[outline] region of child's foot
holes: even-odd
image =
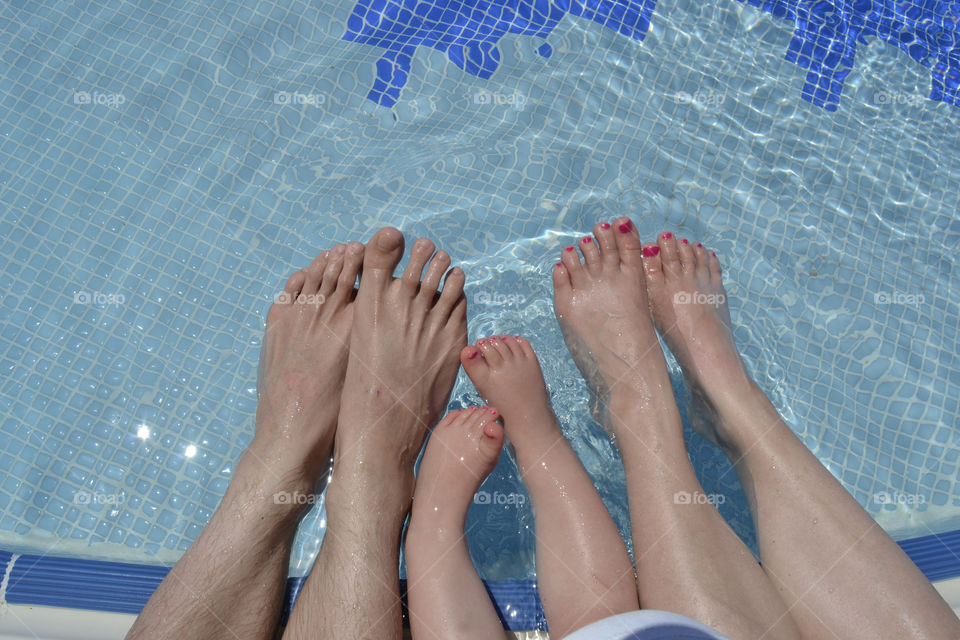
[[[259,365],[255,440],[250,447],[266,466],[266,471],[286,480],[298,480],[310,487],[328,465],[339,408],[339,402],[347,364],[355,294],[354,287],[364,254],[364,245],[357,241],[322,252],[308,267],[293,274],[269,311]]]
[[[719,259],[699,243],[693,244],[666,231],[644,253],[644,263],[650,306],[656,327],[665,340],[681,366],[697,410],[691,415],[693,425],[701,435],[724,447],[730,444],[720,413],[725,407],[733,406],[748,393],[753,393],[754,387],[740,358],[734,342],[725,289],[722,284]]]
[[[497,464],[504,440],[503,428],[496,422],[499,413],[492,408],[473,406],[447,414],[434,429],[428,440],[417,476],[410,521],[405,540],[410,626],[414,638],[455,638],[467,640],[502,640],[507,636],[469,554],[465,529],[467,511],[479,486]]]
[[[539,589],[551,634],[562,638],[576,629],[608,616],[638,608],[633,568],[617,528],[578,457],[564,436],[553,412],[540,366],[529,342],[520,337],[500,336],[484,340],[461,350],[461,362],[480,394],[503,413],[504,428],[512,443],[518,468],[531,499],[535,520]]]
[[[465,409],[452,411],[444,417],[431,433],[418,472],[411,521],[412,530],[422,532],[425,527],[430,527],[435,533],[441,530],[461,537],[467,512],[477,490],[496,465],[502,449],[504,438],[503,429],[496,421],[500,414],[493,408],[472,406]],[[408,544],[414,541],[408,538]]]
[[[521,473],[560,438],[564,437],[554,415],[539,362],[529,342],[522,337],[504,335],[478,341],[477,345],[464,347],[460,355],[462,365],[482,397],[500,410],[506,430],[517,455]]]

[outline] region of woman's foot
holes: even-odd
[[[719,259],[699,243],[691,244],[687,239],[677,239],[670,231],[659,234],[656,244],[645,245],[643,262],[646,274],[646,288],[655,325],[680,364],[694,403],[691,419],[693,425],[700,434],[727,450],[733,445],[732,435],[722,417],[723,412],[736,406],[748,394],[758,392],[748,375],[735,346],[725,290],[722,284]]]
[[[618,416],[624,406],[649,405],[648,414],[653,418],[664,412],[672,415],[676,410],[666,364],[650,315],[644,276],[642,254],[644,248],[629,218],[620,218],[612,224],[600,223],[594,229],[594,238],[585,237],[578,244],[583,256],[583,262],[574,247],[565,247],[553,272],[555,311],[567,345],[590,390],[595,418],[619,444],[623,435]]]
[[[260,471],[310,488],[328,466],[348,357],[348,347],[354,314],[355,284],[364,255],[364,244],[353,242],[321,253],[310,265],[291,276],[269,311],[259,364],[256,433],[250,449],[262,463]]]

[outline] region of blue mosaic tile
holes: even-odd
[[[432,0],[428,2],[413,0],[360,0],[352,10],[343,39],[384,49],[386,53],[376,62],[376,79],[367,96],[371,101],[386,107],[394,106],[409,77],[413,55],[419,46],[431,47],[445,54],[450,61],[466,73],[481,78],[489,78],[499,66],[501,54],[496,44],[508,33],[546,39],[567,14],[588,19],[638,41],[644,39],[656,4],[656,0],[539,0],[516,2],[498,0],[469,3],[456,0]],[[536,48],[539,55],[549,57],[553,50],[544,42]]]

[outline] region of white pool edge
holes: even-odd
[[[98,612],[93,611],[43,606],[21,605],[0,605],[0,640],[122,640],[136,618],[136,615]],[[936,582],[934,585],[959,617],[960,615],[960,577]]]

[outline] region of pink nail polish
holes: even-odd
[[[631,231],[632,227],[632,223],[628,220],[627,222],[620,225],[619,229],[621,233],[628,233]]]
[[[660,249],[659,246],[653,245],[654,246],[643,247],[643,257],[653,257],[658,255]]]
[[[486,340],[484,339],[482,339],[478,341],[478,345],[481,345],[486,344]]]
[[[582,243],[587,244],[592,242],[592,238],[588,237],[586,237],[581,240]]]
[[[717,254],[714,252],[712,252],[712,256],[715,257],[716,257]]]
[[[477,407],[475,406],[470,406],[470,410],[471,412],[475,412],[477,409]]]
[[[555,266],[558,267],[560,267],[564,265],[561,262],[557,262]]]
[[[491,342],[495,341],[497,338],[497,336],[491,336],[488,340]]]
[[[565,248],[565,251],[574,251],[575,249],[574,247],[570,246],[569,246]]]
[[[603,229],[608,229],[610,228],[610,224],[605,222],[603,223],[601,223],[600,227]]]
[[[661,236],[665,239],[670,239],[673,237],[671,232],[664,232]]]
[[[696,245],[698,248],[702,248],[702,244],[701,243],[697,243]]]
[[[519,336],[514,336],[514,338],[518,340],[521,339],[521,336],[517,335]]]
[[[500,340],[505,340],[509,338],[509,336],[508,335],[504,335],[500,337],[502,339]]]
[[[479,353],[479,351],[475,351],[470,355],[469,354],[468,359],[471,360],[475,358]]]
[[[684,244],[689,244],[688,240],[686,238],[682,238],[684,239],[681,239],[681,243]]]

